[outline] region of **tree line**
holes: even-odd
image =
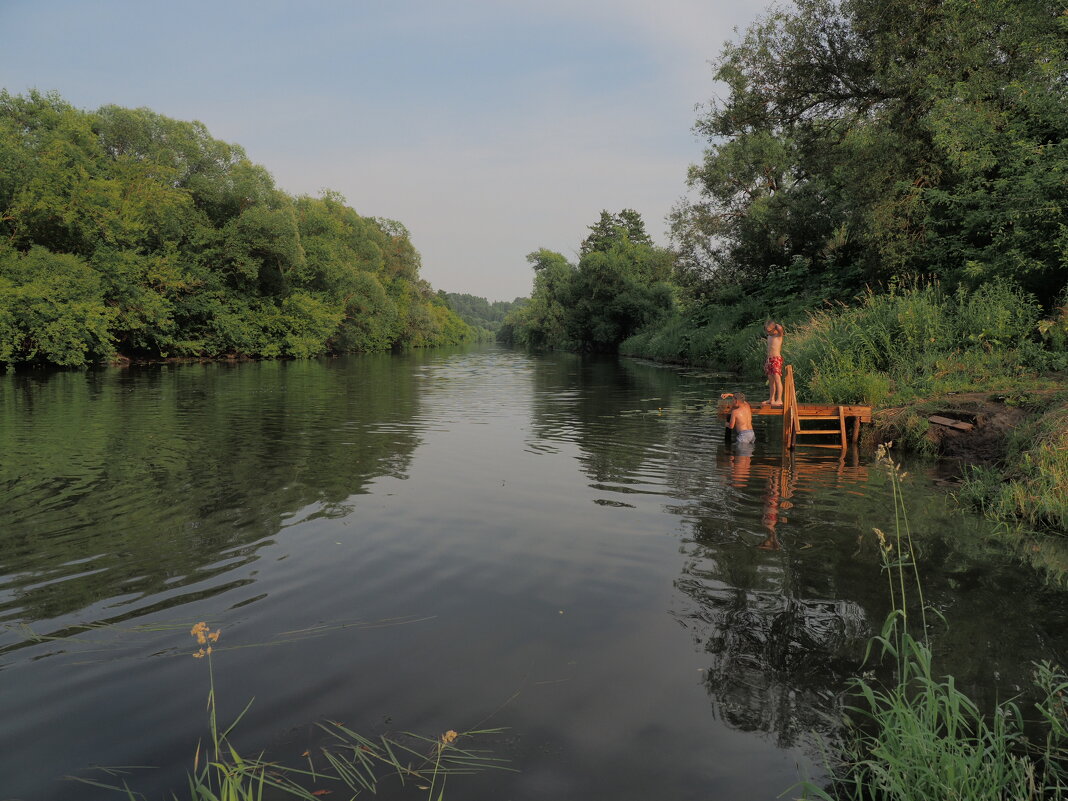
[[[241,147],[212,138],[203,123],[174,120],[148,110],[106,106],[92,113],[74,108],[56,94],[0,95],[0,366],[42,363],[72,366],[123,356],[133,358],[245,356],[295,357],[460,343],[475,334],[419,276],[420,256],[401,222],[358,215],[335,192],[294,197],[278,189],[267,169],[250,161]]]
[[[438,294],[442,297],[451,309],[457,313],[468,325],[494,335],[501,326],[506,316],[515,308],[528,302],[528,298],[517,298],[512,301],[490,301],[484,297],[461,293],[446,292],[439,290]]]
[[[501,336],[529,345],[581,348],[623,346],[624,351],[734,367],[745,350],[730,337],[769,317],[798,321],[829,303],[845,303],[919,279],[940,284],[949,295],[995,285],[1024,291],[1048,316],[1041,333],[1068,334],[1068,314],[1056,311],[1068,303],[1068,14],[1059,0],[798,0],[770,11],[724,48],[713,66],[727,93],[704,108],[694,130],[709,142],[702,160],[688,171],[688,194],[669,215],[671,252],[659,252],[627,227],[633,213],[603,214],[581,249],[577,266],[545,250],[528,256],[535,270],[531,305],[512,316]],[[641,343],[622,344],[638,331]],[[653,354],[644,346],[659,338]]]
[[[656,323],[675,308],[674,291],[671,283],[673,259],[669,251],[654,245],[639,214],[631,209],[624,209],[615,215],[603,210],[598,222],[589,227],[590,233],[581,244],[577,264],[571,263],[560,253],[544,249],[529,254],[527,258],[535,272],[531,301],[509,314],[498,332],[498,339],[503,342],[531,347],[602,351],[614,351],[622,342],[643,327]]]

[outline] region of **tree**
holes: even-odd
[[[327,352],[455,343],[473,334],[419,277],[420,259],[406,228],[398,222],[361,217],[335,193],[295,198],[277,189],[268,170],[248,160],[242,148],[213,139],[201,123],[171,120],[149,110],[106,106],[95,113],[76,110],[56,95],[0,93],[0,366],[34,361],[74,366],[120,353],[134,358],[196,355],[309,356]]]
[[[644,223],[639,213],[631,209],[624,209],[614,216],[606,210],[602,210],[598,222],[587,229],[591,232],[581,244],[579,254],[584,255],[596,251],[606,251],[621,239],[626,238],[636,244],[652,246],[653,242],[645,230]]]
[[[603,212],[598,223],[590,227],[591,234],[583,244],[583,253],[577,266],[570,264],[561,254],[542,248],[526,257],[536,273],[530,303],[512,312],[502,327],[502,339],[529,347],[580,350],[614,351],[622,340],[670,312],[674,304],[674,291],[669,282],[672,269],[672,255],[667,251],[653,246],[644,231],[644,224],[636,212],[624,209],[618,216]]]
[[[1042,0],[798,0],[792,9],[776,10],[749,28],[742,40],[725,46],[715,76],[729,86],[729,98],[711,106],[695,127],[711,141],[702,164],[690,170],[689,183],[699,198],[679,205],[672,215],[672,235],[688,283],[743,281],[772,296],[803,291],[822,297],[848,297],[864,285],[909,271],[933,274],[952,284],[972,284],[1000,277],[1017,281],[1049,304],[1065,284],[1065,206],[1068,196],[1068,112],[1064,82],[1068,69],[1068,20],[1060,3]]]

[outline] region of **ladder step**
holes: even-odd
[[[832,434],[836,435],[840,435],[840,430],[836,429],[816,430],[802,429],[795,432],[799,435],[807,435],[811,434],[828,435]]]

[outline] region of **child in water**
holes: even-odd
[[[781,355],[781,351],[784,334],[784,329],[782,325],[773,321],[768,321],[764,327],[764,331],[767,336],[767,354],[764,369],[769,381],[770,399],[764,402],[774,406],[783,406],[783,386],[782,379],[783,359]]]
[[[731,398],[731,413],[727,427],[734,431],[736,445],[752,445],[755,441],[755,434],[752,423],[752,410],[743,393],[736,393],[724,396]]]

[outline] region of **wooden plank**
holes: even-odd
[[[782,400],[783,418],[783,437],[784,447],[791,450],[795,447],[797,431],[799,427],[796,395],[792,365],[787,365],[785,369],[784,384]],[[776,407],[769,406],[770,410]]]
[[[933,415],[928,418],[930,422],[957,430],[962,431],[970,431],[974,429],[974,425],[970,423],[949,418],[937,415]]]
[[[797,404],[796,408],[800,417],[807,419],[813,416],[822,414],[831,419],[838,419],[838,406],[818,404]],[[846,417],[860,418],[862,422],[871,422],[872,407],[852,406],[842,406],[843,410]],[[765,404],[756,404],[751,407],[753,415],[776,416],[781,416],[785,414],[785,407],[775,407]]]

